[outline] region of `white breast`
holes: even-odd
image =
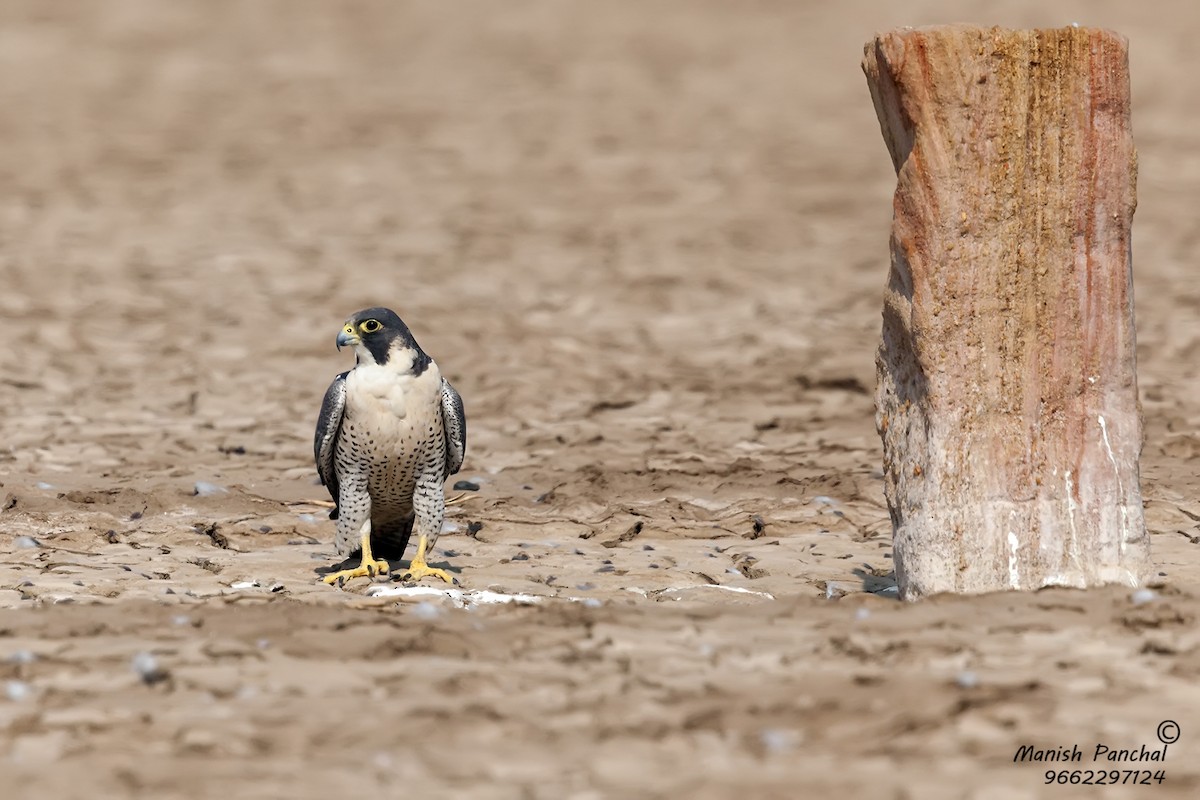
[[[347,375],[347,412],[358,421],[369,424],[372,419],[393,422],[403,420],[411,424],[424,424],[433,408],[439,407],[441,379],[436,365],[432,363],[420,376],[414,376],[406,370],[400,374],[384,365],[359,365]]]

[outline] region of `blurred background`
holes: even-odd
[[[344,367],[330,346],[340,320],[361,306],[394,306],[462,389],[488,447],[513,418],[553,425],[608,399],[621,404],[665,390],[686,395],[772,393],[787,403],[798,374],[871,384],[893,178],[859,65],[863,43],[878,29],[950,21],[1050,27],[1075,22],[1112,27],[1130,37],[1140,175],[1135,250],[1144,389],[1195,377],[1196,315],[1172,313],[1198,299],[1190,268],[1200,236],[1200,134],[1192,123],[1195,14],[1188,3],[1019,3],[710,1],[584,2],[296,1],[128,0],[88,3],[9,0],[0,9],[0,300],[2,444],[20,471],[38,468],[29,448],[55,449],[100,420],[118,427],[172,419],[227,425],[252,418],[294,462],[304,461],[312,411],[330,374]],[[142,455],[118,439],[95,442],[85,462],[150,471],[195,446],[168,434]],[[845,433],[873,448],[869,412]],[[81,467],[76,447],[50,462]]]

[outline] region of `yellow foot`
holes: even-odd
[[[447,583],[457,583],[456,579],[444,570],[430,567],[423,562],[419,563],[414,559],[409,568],[400,574],[401,580],[407,582],[415,582],[429,576],[440,578]]]
[[[428,542],[426,535],[419,535],[417,550],[412,559],[409,568],[400,575],[401,580],[414,582],[428,576],[438,577],[447,583],[458,583],[450,574],[443,570],[429,567],[426,561],[426,555]]]
[[[343,585],[345,581],[358,577],[374,578],[376,575],[388,573],[390,567],[387,561],[365,558],[358,567],[342,570],[328,575],[323,578],[323,583]]]

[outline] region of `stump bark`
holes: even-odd
[[[867,44],[863,65],[880,124],[897,173],[889,275],[878,358],[877,425],[884,446],[885,488],[894,529],[894,556],[901,597],[912,599],[938,592],[970,593],[1060,585],[1139,584],[1149,577],[1150,561],[1139,482],[1142,423],[1137,393],[1130,233],[1135,204],[1136,156],[1131,132],[1127,42],[1114,32],[1084,28],[1024,31],[947,26],[883,33]]]

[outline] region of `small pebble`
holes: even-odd
[[[192,618],[185,614],[174,615],[172,619],[172,623],[177,626],[188,626],[192,624]]]
[[[15,702],[20,702],[30,698],[33,693],[32,687],[27,683],[23,681],[14,679],[5,682],[5,686],[6,694],[9,700]]]
[[[455,533],[461,529],[461,524],[447,520],[444,521],[440,532],[444,534]]]
[[[655,548],[650,544],[645,544],[641,547],[643,551],[653,551]]]
[[[411,607],[409,613],[418,619],[425,620],[432,620],[441,616],[444,611],[438,606],[426,601],[421,601]]]
[[[1153,590],[1146,588],[1141,588],[1132,593],[1131,597],[1131,601],[1135,606],[1145,604],[1155,600],[1159,597]]]
[[[595,584],[584,582],[586,583],[577,584],[575,587],[576,590],[581,591],[589,591],[595,588]]]
[[[51,484],[46,482],[39,482],[36,484],[36,488],[42,490],[50,490],[55,487]]]
[[[194,495],[199,496],[212,496],[227,493],[229,489],[213,483],[202,481],[197,481],[194,486]]]
[[[39,548],[42,546],[40,542],[33,537],[25,535],[16,537],[13,541],[14,547],[20,549],[32,549]]]
[[[597,598],[586,598],[581,601],[581,603],[584,607],[591,608],[597,608],[603,605],[602,601]]]
[[[458,480],[452,487],[454,491],[469,491],[474,492],[480,490],[480,484],[472,481],[464,480]]]
[[[300,521],[307,523],[316,523],[316,518],[313,514],[307,513],[303,513],[299,515]]]
[[[247,589],[259,587],[260,585],[258,581],[248,580],[250,581],[240,581],[232,583],[230,588],[235,589]]]
[[[526,553],[521,552],[514,555],[511,559],[513,561],[522,561],[529,560],[530,556]]]
[[[281,583],[274,583],[268,587],[268,591],[275,593],[281,592],[285,589],[285,585]]]
[[[864,621],[870,617],[870,610],[864,607],[859,607],[861,608],[856,609],[855,615],[855,619],[859,621]]]
[[[134,655],[131,661],[132,668],[145,684],[152,685],[166,679],[169,675],[160,665],[157,659],[151,652],[141,651]]]
[[[967,689],[975,688],[979,684],[978,676],[973,671],[963,671],[956,676],[955,681],[960,688]]]
[[[594,571],[597,573],[610,573],[615,571],[615,567],[611,564],[607,564]]]
[[[836,506],[840,502],[831,497],[823,495],[819,495],[812,498],[812,502],[822,505]]]

